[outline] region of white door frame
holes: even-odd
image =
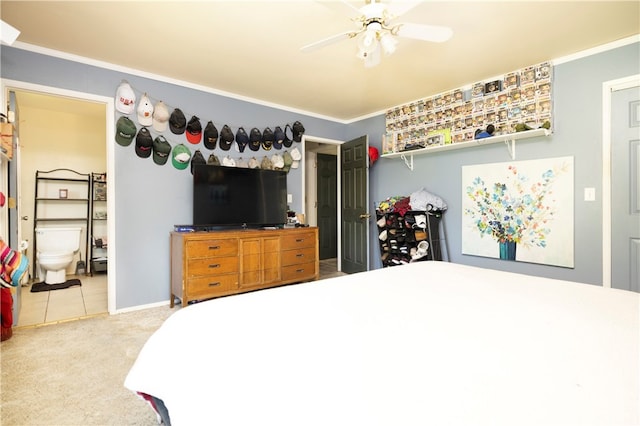
[[[603,214],[602,231],[602,255],[603,277],[602,281],[603,287],[611,288],[611,224],[612,216],[611,193],[611,150],[612,146],[611,135],[611,100],[613,92],[627,89],[633,87],[640,86],[640,74],[634,75],[614,80],[607,81],[603,83],[603,98],[602,139],[603,143],[602,148],[602,210]]]
[[[341,195],[340,197],[341,179],[340,167],[341,161],[341,155],[339,147],[344,141],[325,138],[307,135],[303,135],[302,142],[302,148],[303,158],[306,158],[306,141],[323,144],[334,145],[337,149],[337,153],[336,153],[338,166],[337,171],[337,186],[338,190],[337,205],[337,241],[341,241]],[[306,210],[309,208],[306,191],[307,178],[306,161],[302,161],[301,164],[301,179],[302,213],[306,215]],[[341,247],[338,243],[337,252],[337,270],[341,272]]]
[[[116,203],[115,190],[115,179],[116,181],[114,158],[114,143],[108,143],[115,139],[115,105],[114,98],[87,93],[13,80],[0,79],[0,103],[5,106],[9,91],[13,90],[34,92],[49,95],[59,96],[105,104],[105,111],[107,159],[107,175],[109,179],[109,185],[107,185],[107,225],[107,237],[109,242],[107,252],[109,261],[107,266],[108,298],[108,311],[110,315],[116,313],[116,288],[115,283],[117,259],[115,251],[116,243],[116,236],[115,229],[116,224],[115,207]],[[18,160],[17,169],[20,170],[19,153],[16,157]],[[20,205],[20,199],[17,204]]]

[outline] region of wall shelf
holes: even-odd
[[[518,140],[550,135],[552,131],[542,128],[495,136],[469,141],[438,146],[434,146],[418,149],[406,151],[382,154],[381,158],[399,158],[403,159],[407,167],[413,171],[413,155],[424,155],[436,152],[461,149],[482,145],[504,142],[506,145],[512,160],[515,160],[515,141]]]

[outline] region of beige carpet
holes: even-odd
[[[158,425],[156,418],[149,405],[123,386],[125,377],[147,339],[174,310],[164,306],[156,308],[109,316],[108,315],[31,328],[16,328],[12,338],[0,344],[1,368],[1,401],[0,422],[3,426],[26,425]],[[177,374],[168,365],[166,370],[157,374]]]

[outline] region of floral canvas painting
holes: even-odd
[[[574,189],[573,156],[557,158],[466,166],[462,168],[462,253],[508,260],[545,264],[572,268],[574,263]]]

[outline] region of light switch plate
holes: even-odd
[[[595,188],[590,187],[588,188],[584,188],[584,200],[587,201],[595,201]]]

